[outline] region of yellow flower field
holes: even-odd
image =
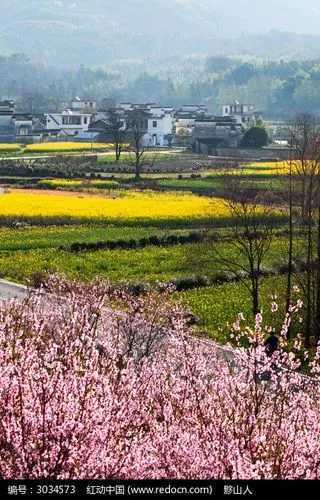
[[[285,175],[288,171],[288,163],[285,161],[274,162],[276,161],[272,161],[268,162],[259,162],[247,163],[243,165],[243,174],[248,175]]]
[[[1,152],[1,151],[12,152],[20,151],[21,149],[21,145],[13,143],[0,143],[0,154]]]
[[[275,162],[269,161],[271,162],[251,163],[247,163],[243,165],[243,170],[238,169],[242,174],[247,175],[284,175],[289,173],[290,165],[288,161],[283,161]],[[301,161],[297,160],[292,160],[292,170],[293,174],[300,172],[301,166]],[[304,169],[309,167],[311,171],[316,167],[314,162],[310,161],[305,161]]]
[[[202,197],[191,194],[139,192],[127,192],[117,197],[111,198],[87,195],[72,194],[67,192],[45,191],[12,190],[0,194],[0,216],[41,216],[46,217],[63,216],[98,219],[104,218],[117,219],[179,218],[212,217],[218,217],[227,216],[229,212],[223,200],[216,198]]]
[[[35,144],[30,144],[25,147],[25,152],[60,152],[67,151],[65,152],[76,151],[80,151],[101,150],[112,149],[113,145],[109,143],[73,142],[45,142],[47,143]]]
[[[46,179],[38,182],[38,185],[42,186],[42,185],[59,188],[95,187],[103,186],[107,184],[111,186],[116,186],[120,184],[116,181],[108,179],[105,180],[101,179]]]

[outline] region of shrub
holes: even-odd
[[[269,138],[267,132],[264,128],[256,126],[247,130],[241,142],[241,146],[244,147],[260,148],[265,146],[269,143]]]
[[[205,276],[192,276],[190,277],[180,278],[172,281],[170,284],[174,286],[177,291],[181,291],[208,286],[209,286],[210,282],[210,280]]]
[[[171,235],[160,237],[154,235],[147,238],[142,238],[138,240],[110,240],[85,243],[87,242],[74,242],[68,247],[63,246],[59,249],[65,250],[69,250],[73,252],[92,251],[96,251],[104,249],[126,249],[143,248],[147,246],[168,246],[180,244],[194,243],[202,241],[205,237],[205,233],[200,232],[194,232],[184,235]]]

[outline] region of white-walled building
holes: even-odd
[[[71,103],[71,110],[78,112],[85,113],[95,114],[97,111],[97,104],[96,100],[88,98],[85,98],[75,97]]]
[[[145,117],[145,126],[146,132],[143,138],[143,145],[146,147],[164,147],[170,145],[174,131],[174,109],[171,107],[162,107],[152,103],[143,104],[121,103],[117,108],[123,119],[125,129],[126,125],[126,113],[136,110],[144,111]]]
[[[0,102],[0,142],[4,142],[13,141],[15,137],[14,117],[15,107],[15,103],[10,100],[5,100]]]
[[[52,135],[60,137],[74,137],[79,136],[79,138],[87,131],[97,112],[97,102],[93,99],[84,99],[77,97],[72,100],[70,107],[67,107],[60,112],[50,113],[45,114],[43,120],[43,125],[44,131],[48,133],[48,135]]]
[[[161,147],[169,145],[172,139],[174,124],[174,112],[173,108],[167,108],[151,105],[149,109],[148,126],[147,132],[144,138],[144,142],[146,146],[159,146]]]
[[[246,104],[241,104],[237,101],[233,102],[235,103],[223,105],[222,110],[222,117],[229,117],[233,118],[240,124],[245,127],[248,127],[257,123],[257,121],[261,120],[262,116],[260,112],[256,111],[255,106]]]
[[[31,114],[17,113],[15,113],[14,117],[14,121],[16,138],[18,141],[27,138],[32,138],[33,130],[33,118]]]
[[[15,104],[13,100],[0,101],[0,142],[11,142],[16,141],[21,142],[26,141],[32,139],[33,125],[33,119],[31,114],[21,113],[15,113]]]
[[[85,113],[68,109],[63,111],[60,113],[51,113],[45,115],[45,130],[49,132],[58,132],[58,135],[63,136],[77,136],[82,132],[87,131],[91,122],[92,117],[92,113]]]

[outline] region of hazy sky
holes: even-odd
[[[212,0],[198,0],[195,2],[206,6],[211,12],[216,11],[219,21],[219,29],[222,33],[227,32],[231,26],[233,31],[247,32],[245,31],[255,32],[268,31],[274,29],[284,31],[293,31],[298,33],[315,34],[320,34],[320,0]],[[193,0],[179,0],[183,3],[193,2]]]
[[[42,14],[42,19],[47,21],[66,18],[73,16],[73,21],[77,22],[77,17],[81,15],[81,22],[87,18],[90,22],[95,17],[104,23],[107,29],[108,22],[117,24],[126,31],[129,25],[132,31],[148,31],[148,23],[163,29],[174,20],[174,26],[184,28],[186,21],[192,31],[205,34],[217,28],[221,35],[236,35],[247,32],[258,33],[274,30],[287,31],[309,34],[320,34],[320,0],[117,0],[5,0],[0,0],[2,20],[5,24],[0,28],[0,32],[7,27],[5,23],[38,19]]]

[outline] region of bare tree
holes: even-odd
[[[260,282],[263,271],[263,265],[265,258],[269,251],[272,241],[274,233],[274,217],[272,213],[272,207],[264,203],[264,201],[257,196],[252,197],[250,191],[247,187],[243,187],[234,177],[228,180],[226,187],[228,189],[229,197],[227,203],[232,221],[232,228],[231,245],[234,250],[231,255],[224,257],[217,249],[215,259],[222,264],[235,275],[235,277],[245,285],[250,294],[252,302],[252,311],[255,316],[260,310]],[[224,180],[227,181],[228,177],[227,175]]]
[[[320,154],[319,141],[319,125],[314,116],[307,114],[299,114],[296,118],[290,128],[290,137],[292,172],[299,184],[299,203],[301,210],[301,217],[304,222],[308,224],[310,212],[315,186],[315,177],[318,166]]]
[[[289,129],[290,145],[290,151],[289,158],[287,162],[287,172],[283,177],[284,184],[283,188],[283,192],[286,193],[288,205],[283,207],[288,209],[288,242],[286,250],[287,252],[287,278],[285,304],[286,313],[289,313],[292,303],[292,293],[294,273],[294,240],[295,236],[294,211],[294,172],[295,166],[293,152],[293,138],[292,131]],[[289,339],[291,335],[291,326],[290,324],[287,333],[287,338]]]
[[[293,227],[293,214],[295,209],[299,208],[295,223],[299,228],[303,243],[302,247],[303,271],[298,278],[303,292],[305,315],[304,333],[306,346],[309,347],[311,336],[317,331],[318,337],[320,333],[320,300],[320,219],[319,194],[320,172],[320,132],[319,125],[314,116],[303,114],[297,117],[290,129],[290,140],[289,187],[290,191],[289,202],[289,213],[290,235],[288,261],[293,263],[293,244],[294,240]],[[287,289],[287,306],[289,306],[289,299],[291,295],[292,277],[292,266],[289,275]],[[317,250],[317,255],[315,261],[315,243]]]
[[[119,162],[123,148],[125,142],[127,137],[127,125],[125,120],[121,113],[117,109],[111,108],[108,111],[108,121],[106,126],[106,130],[109,134],[111,138],[114,145],[115,150],[116,162]]]
[[[145,152],[145,147],[143,143],[143,138],[147,132],[148,126],[147,119],[148,121],[148,115],[146,111],[138,109],[134,109],[126,113],[127,128],[130,140],[130,148],[134,156],[135,176],[136,180],[140,180],[141,176],[141,170],[144,162]]]

